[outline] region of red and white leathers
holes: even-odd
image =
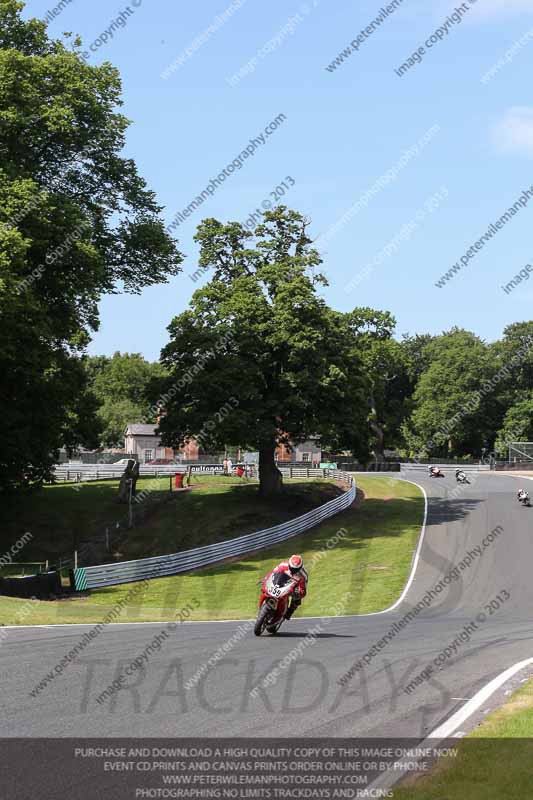
[[[266,580],[274,573],[284,572],[291,577],[293,577],[298,581],[298,585],[295,589],[301,600],[306,594],[306,588],[308,579],[308,575],[303,566],[299,574],[293,576],[289,568],[289,561],[282,561],[272,570],[265,576],[264,580]]]

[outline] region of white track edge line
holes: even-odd
[[[475,695],[447,720],[432,732],[420,743],[415,745],[416,748],[435,748],[443,740],[450,738],[455,731],[490,698],[490,696],[515,675],[523,669],[533,664],[533,657],[516,663],[499,674],[478,691]],[[371,788],[389,788],[399,781],[408,770],[395,770],[390,769],[371,784]]]
[[[399,480],[410,483],[420,489],[424,498],[424,514],[422,526],[415,554],[413,559],[410,574],[406,584],[400,596],[396,602],[385,610],[358,615],[348,615],[350,616],[365,617],[385,614],[395,610],[404,600],[413,582],[420,558],[420,554],[424,541],[425,537],[428,513],[428,506],[429,506],[427,493],[424,487],[413,481],[401,477]]]
[[[533,664],[533,657],[519,662],[508,668],[494,678],[477,692],[469,701],[447,720],[430,734],[427,738],[445,739],[450,737],[465,720],[473,713],[498,689],[518,672]]]

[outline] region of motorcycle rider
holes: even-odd
[[[433,473],[434,469],[435,471],[435,466],[433,465],[429,465],[428,470],[429,476],[431,477]]]
[[[286,561],[282,561],[272,570],[267,574],[263,580],[267,580],[272,574],[283,572],[299,582],[291,594],[289,605],[285,614],[285,619],[290,619],[294,612],[301,603],[306,594],[306,587],[308,579],[308,575],[303,565],[303,558],[299,555],[293,555]]]
[[[455,476],[457,481],[462,480],[466,478],[466,475],[462,469],[458,468],[455,471]]]
[[[517,494],[517,499],[521,502],[525,500],[529,500],[529,495],[527,491],[523,489],[520,489]]]

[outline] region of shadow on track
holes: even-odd
[[[452,522],[463,519],[475,510],[479,504],[484,503],[483,499],[476,499],[468,498],[455,499],[447,497],[431,497],[429,503],[429,509],[428,520],[429,524],[438,524]]]
[[[315,633],[317,634],[312,634],[313,638],[321,639],[336,638],[357,638],[353,635],[342,634],[326,633]],[[295,632],[284,632],[277,633],[274,638],[300,638],[309,635],[309,631]]]

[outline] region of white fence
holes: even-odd
[[[118,479],[123,475],[126,465],[122,464],[63,464],[54,466],[54,476],[57,481],[70,481],[81,482],[114,478]],[[223,474],[223,465],[206,465],[200,463],[192,465],[177,464],[159,465],[140,464],[139,474],[144,477],[149,476],[154,477],[171,476],[178,472],[186,473],[191,466],[193,474]],[[335,470],[308,467],[295,467],[290,466],[278,466],[284,477],[294,478],[307,477],[332,477]],[[247,465],[254,470],[253,474],[257,476],[257,465]],[[233,464],[234,469],[241,464]]]
[[[316,526],[328,518],[342,511],[351,505],[356,496],[356,482],[344,473],[331,476],[349,480],[349,488],[339,496],[299,517],[272,527],[226,541],[173,554],[111,564],[78,568],[74,570],[74,589],[82,590],[156,578],[185,572],[214,564],[230,558],[239,557],[289,539]]]
[[[124,473],[126,466],[125,464],[63,464],[59,465],[55,465],[53,469],[55,480],[60,481],[84,481],[99,480],[109,478],[120,478]],[[155,476],[153,477],[173,475],[178,471],[184,472],[187,470],[181,465],[150,465],[140,464],[140,475],[145,476]]]

